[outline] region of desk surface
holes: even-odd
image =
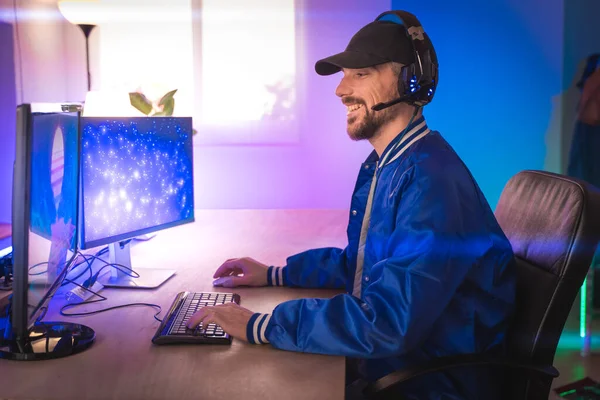
[[[234,340],[231,346],[184,345],[178,346],[156,346],[151,344],[151,338],[160,324],[153,319],[154,309],[146,307],[129,307],[84,317],[61,317],[53,306],[45,320],[73,321],[87,325],[96,331],[97,337],[95,344],[83,353],[62,359],[31,363],[0,360],[1,389],[0,398],[17,399],[222,399],[344,399],[344,358],[280,351],[268,345],[252,345]],[[212,288],[212,275],[217,267],[228,258],[249,256],[268,264],[283,265],[287,256],[313,247],[344,246],[348,211],[302,210],[234,210],[204,211],[197,211],[195,223],[160,232],[151,241],[138,243],[132,249],[132,262],[135,267],[173,268],[177,271],[175,276],[155,290],[124,289],[103,289],[102,293],[109,300],[97,305],[81,307],[81,311],[134,302],[149,302],[159,304],[165,313],[179,291],[229,291],[233,289]],[[255,312],[269,312],[280,302],[301,297],[330,297],[338,292],[333,291],[280,288],[236,288],[243,306]]]

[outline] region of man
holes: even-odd
[[[399,75],[414,58],[405,28],[392,22],[376,21],[362,28],[352,39],[346,51],[317,62],[316,73],[327,75],[342,71],[343,75],[335,93],[347,108],[347,131],[352,140],[369,140],[374,150],[362,165],[351,202],[347,248],[314,249],[289,257],[284,267],[268,266],[250,258],[228,260],[213,274],[218,286],[273,286],[343,288],[348,292],[329,299],[301,299],[281,303],[269,314],[258,314],[233,304],[202,309],[190,319],[188,326],[193,329],[199,322],[219,324],[235,338],[291,351],[347,356],[347,383],[371,382],[395,370],[442,356],[463,353],[502,352],[504,335],[513,308],[515,277],[512,249],[475,181],[461,160],[439,133],[429,130],[420,109],[409,102],[402,102],[377,111],[371,108],[377,104],[387,103],[399,98]],[[491,385],[487,371],[480,369],[434,374],[412,381],[401,388],[403,397],[409,399],[490,399],[499,388]]]

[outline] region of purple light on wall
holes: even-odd
[[[13,32],[13,28],[11,24],[0,22],[0,47],[1,51],[0,62],[0,166],[0,206],[0,222],[6,223],[11,221],[11,212],[12,178],[15,148],[15,134],[16,128],[15,124],[16,112],[16,81],[14,57]]]
[[[298,97],[293,110],[299,140],[294,143],[273,143],[210,145],[202,144],[202,135],[216,135],[200,129],[194,153],[195,199],[197,208],[204,209],[222,208],[275,209],[305,208],[310,209],[344,209],[349,207],[350,199],[360,165],[373,149],[368,142],[353,142],[346,133],[346,109],[339,98],[334,95],[342,75],[323,77],[316,74],[314,64],[319,59],[344,50],[353,34],[382,12],[390,9],[391,0],[305,0],[296,11],[297,81],[296,92]],[[287,134],[277,127],[265,123],[260,134],[266,137],[274,137]],[[195,44],[196,62],[201,59],[201,48]],[[231,128],[228,134],[234,135]]]

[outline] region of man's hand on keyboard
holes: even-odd
[[[218,268],[213,277],[217,279],[213,283],[214,286],[220,286],[230,288],[240,286],[267,286],[267,274],[268,266],[248,257],[234,259],[228,260]]]
[[[204,327],[212,323],[219,325],[228,334],[237,339],[247,341],[246,328],[250,319],[254,313],[234,303],[228,303],[223,305],[213,306],[209,306],[203,307],[191,316],[187,324],[188,329],[195,329],[201,321]]]

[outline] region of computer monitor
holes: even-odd
[[[194,221],[194,204],[192,118],[184,117],[81,117],[81,180],[79,244],[82,249],[86,249],[108,245],[110,262],[133,270],[132,266],[129,240],[140,236]],[[111,268],[111,272],[98,280],[107,287],[152,288],[158,287],[176,272],[171,269],[135,268],[135,273],[140,277],[134,277],[128,270],[126,274],[120,268]]]
[[[13,174],[12,213],[13,291],[6,323],[0,335],[0,358],[19,360],[37,360],[61,357],[79,352],[89,347],[95,339],[95,331],[83,325],[61,322],[41,322],[47,311],[49,301],[63,281],[75,257],[77,220],[79,169],[78,145],[79,141],[79,113],[34,113],[30,104],[17,107],[16,153]]]

